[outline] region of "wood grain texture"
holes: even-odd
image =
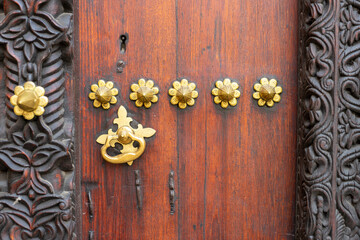
[[[159,1],[137,0],[133,1],[117,0],[92,1],[78,0],[78,35],[77,50],[79,94],[79,147],[82,170],[82,232],[84,240],[92,230],[95,239],[294,239],[295,193],[297,68],[297,0],[270,1],[220,0],[183,0]],[[144,155],[131,166],[107,164],[101,159],[100,148],[94,140],[110,127],[120,104],[125,106],[133,118],[144,125],[157,130],[156,136],[149,140]],[[252,97],[252,86],[261,76],[275,76],[283,88],[282,101],[273,108],[260,108]],[[91,84],[101,78],[114,81],[120,92],[119,103],[108,111],[93,108],[87,97]],[[129,99],[130,85],[141,77],[153,79],[160,89],[159,101],[147,110],[137,108]],[[194,106],[183,110],[171,105],[167,93],[173,81],[185,78],[197,84],[199,95]],[[228,77],[239,83],[241,92],[239,103],[236,107],[225,110],[214,104],[211,92],[215,81]],[[172,169],[174,173],[176,198],[174,215],[170,213],[169,174]],[[137,209],[137,203],[134,170],[141,170],[142,210]],[[125,33],[129,36],[126,53],[120,55],[119,36]],[[91,191],[94,217],[90,219],[88,210],[87,191]],[[116,63],[119,59],[127,62],[122,74],[116,73]]]

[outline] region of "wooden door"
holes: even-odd
[[[167,0],[161,1],[139,0],[132,1],[118,0],[89,1],[79,0],[77,12],[76,76],[79,86],[78,129],[81,177],[82,219],[82,235],[84,240],[88,235],[95,239],[293,239],[295,222],[296,104],[297,90],[297,0],[276,1],[218,0]],[[130,116],[138,122],[157,131],[155,136],[147,140],[146,152],[130,166],[109,164],[103,160],[100,153],[101,146],[95,140],[113,126],[120,104],[126,108]],[[108,110],[96,109],[88,98],[91,85],[100,79],[113,82],[119,90],[118,102]],[[272,107],[259,107],[253,96],[253,86],[263,77],[276,78],[283,89],[281,101]],[[151,79],[160,90],[158,96],[159,100],[148,109],[136,107],[129,97],[131,85],[141,78]],[[183,109],[171,104],[168,91],[174,81],[184,79],[196,83],[198,94],[194,106]],[[236,106],[225,109],[215,103],[211,92],[216,81],[229,78],[239,84],[241,95]],[[121,52],[121,34],[126,36],[126,51]],[[117,61],[126,62],[122,73],[117,72]],[[173,171],[173,187],[169,188],[169,178]]]

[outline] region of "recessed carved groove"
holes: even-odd
[[[296,239],[324,239],[351,240],[360,239],[360,207],[359,203],[360,195],[360,146],[359,138],[360,120],[360,81],[359,77],[360,45],[360,0],[324,0],[320,1],[304,0],[300,4],[300,36],[299,81],[298,143],[297,194]]]
[[[175,171],[171,170],[169,176],[169,191],[170,207],[170,214],[174,214],[175,212],[175,185],[174,176],[174,172]]]
[[[0,15],[3,19],[0,28],[0,42],[3,47],[4,64],[6,76],[6,120],[7,134],[0,141],[0,164],[1,174],[7,177],[7,186],[1,186],[7,191],[0,192],[0,239],[75,239],[74,190],[73,176],[74,172],[73,145],[73,137],[65,134],[64,127],[65,118],[72,119],[70,111],[65,112],[67,102],[65,98],[65,84],[64,67],[67,65],[71,67],[71,61],[68,55],[71,51],[72,17],[72,1],[66,0],[4,0],[1,6],[4,14]],[[15,87],[28,81],[34,82],[38,86],[42,86],[49,101],[42,116],[27,121],[21,116],[16,116],[9,101],[14,92]]]
[[[137,206],[140,211],[142,209],[143,201],[142,195],[141,182],[141,178],[139,169],[134,171],[135,175],[135,182],[136,192]]]

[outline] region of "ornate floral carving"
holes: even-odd
[[[301,39],[300,45],[299,88],[299,107],[298,161],[297,216],[296,239],[302,239],[331,240],[329,239],[348,240],[360,239],[360,148],[359,136],[360,130],[360,81],[359,77],[360,69],[360,0],[304,0],[301,5],[300,26]]]
[[[4,0],[4,12],[0,26],[0,42],[4,47],[4,64],[6,71],[7,103],[7,139],[0,140],[0,168],[7,177],[7,186],[2,186],[3,192],[0,192],[0,233],[1,239],[75,239],[74,227],[73,184],[73,149],[72,136],[67,136],[64,131],[65,113],[64,85],[65,81],[64,72],[64,54],[71,43],[72,25],[72,13],[64,11],[69,5],[69,1],[53,0]],[[44,114],[28,121],[14,114],[9,98],[14,92],[15,87],[26,82],[31,82],[44,88],[48,102]],[[71,118],[70,112],[66,117]]]

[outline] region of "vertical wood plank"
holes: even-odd
[[[83,239],[87,238],[88,231],[93,231],[94,239],[150,239],[154,236],[161,236],[166,239],[174,239],[177,233],[177,215],[170,215],[168,177],[171,169],[176,169],[176,114],[163,114],[168,108],[169,103],[165,101],[168,81],[175,78],[175,68],[176,34],[174,13],[176,5],[171,1],[154,2],[148,1],[91,1],[79,0],[79,47],[78,52],[80,56],[79,68],[80,94],[81,108],[79,109],[82,123],[82,142],[80,146],[82,165],[83,230]],[[112,165],[101,160],[100,147],[95,141],[100,134],[105,132],[112,126],[112,122],[120,105],[125,105],[131,117],[146,127],[151,127],[157,130],[156,136],[148,141],[147,148],[142,157],[131,166],[123,165]],[[110,110],[94,109],[87,97],[91,84],[101,78],[113,81],[120,91],[118,104],[112,106]],[[160,88],[159,103],[155,104],[148,110],[136,108],[133,102],[129,101],[130,85],[142,77],[153,79]],[[142,183],[143,205],[140,211],[137,207],[134,170],[139,170]],[[119,36],[124,33],[128,34],[128,42],[125,54],[120,54],[120,45]],[[86,192],[91,192],[94,212],[94,217],[90,220]],[[124,60],[126,65],[122,74],[116,73],[116,64],[117,60]]]

